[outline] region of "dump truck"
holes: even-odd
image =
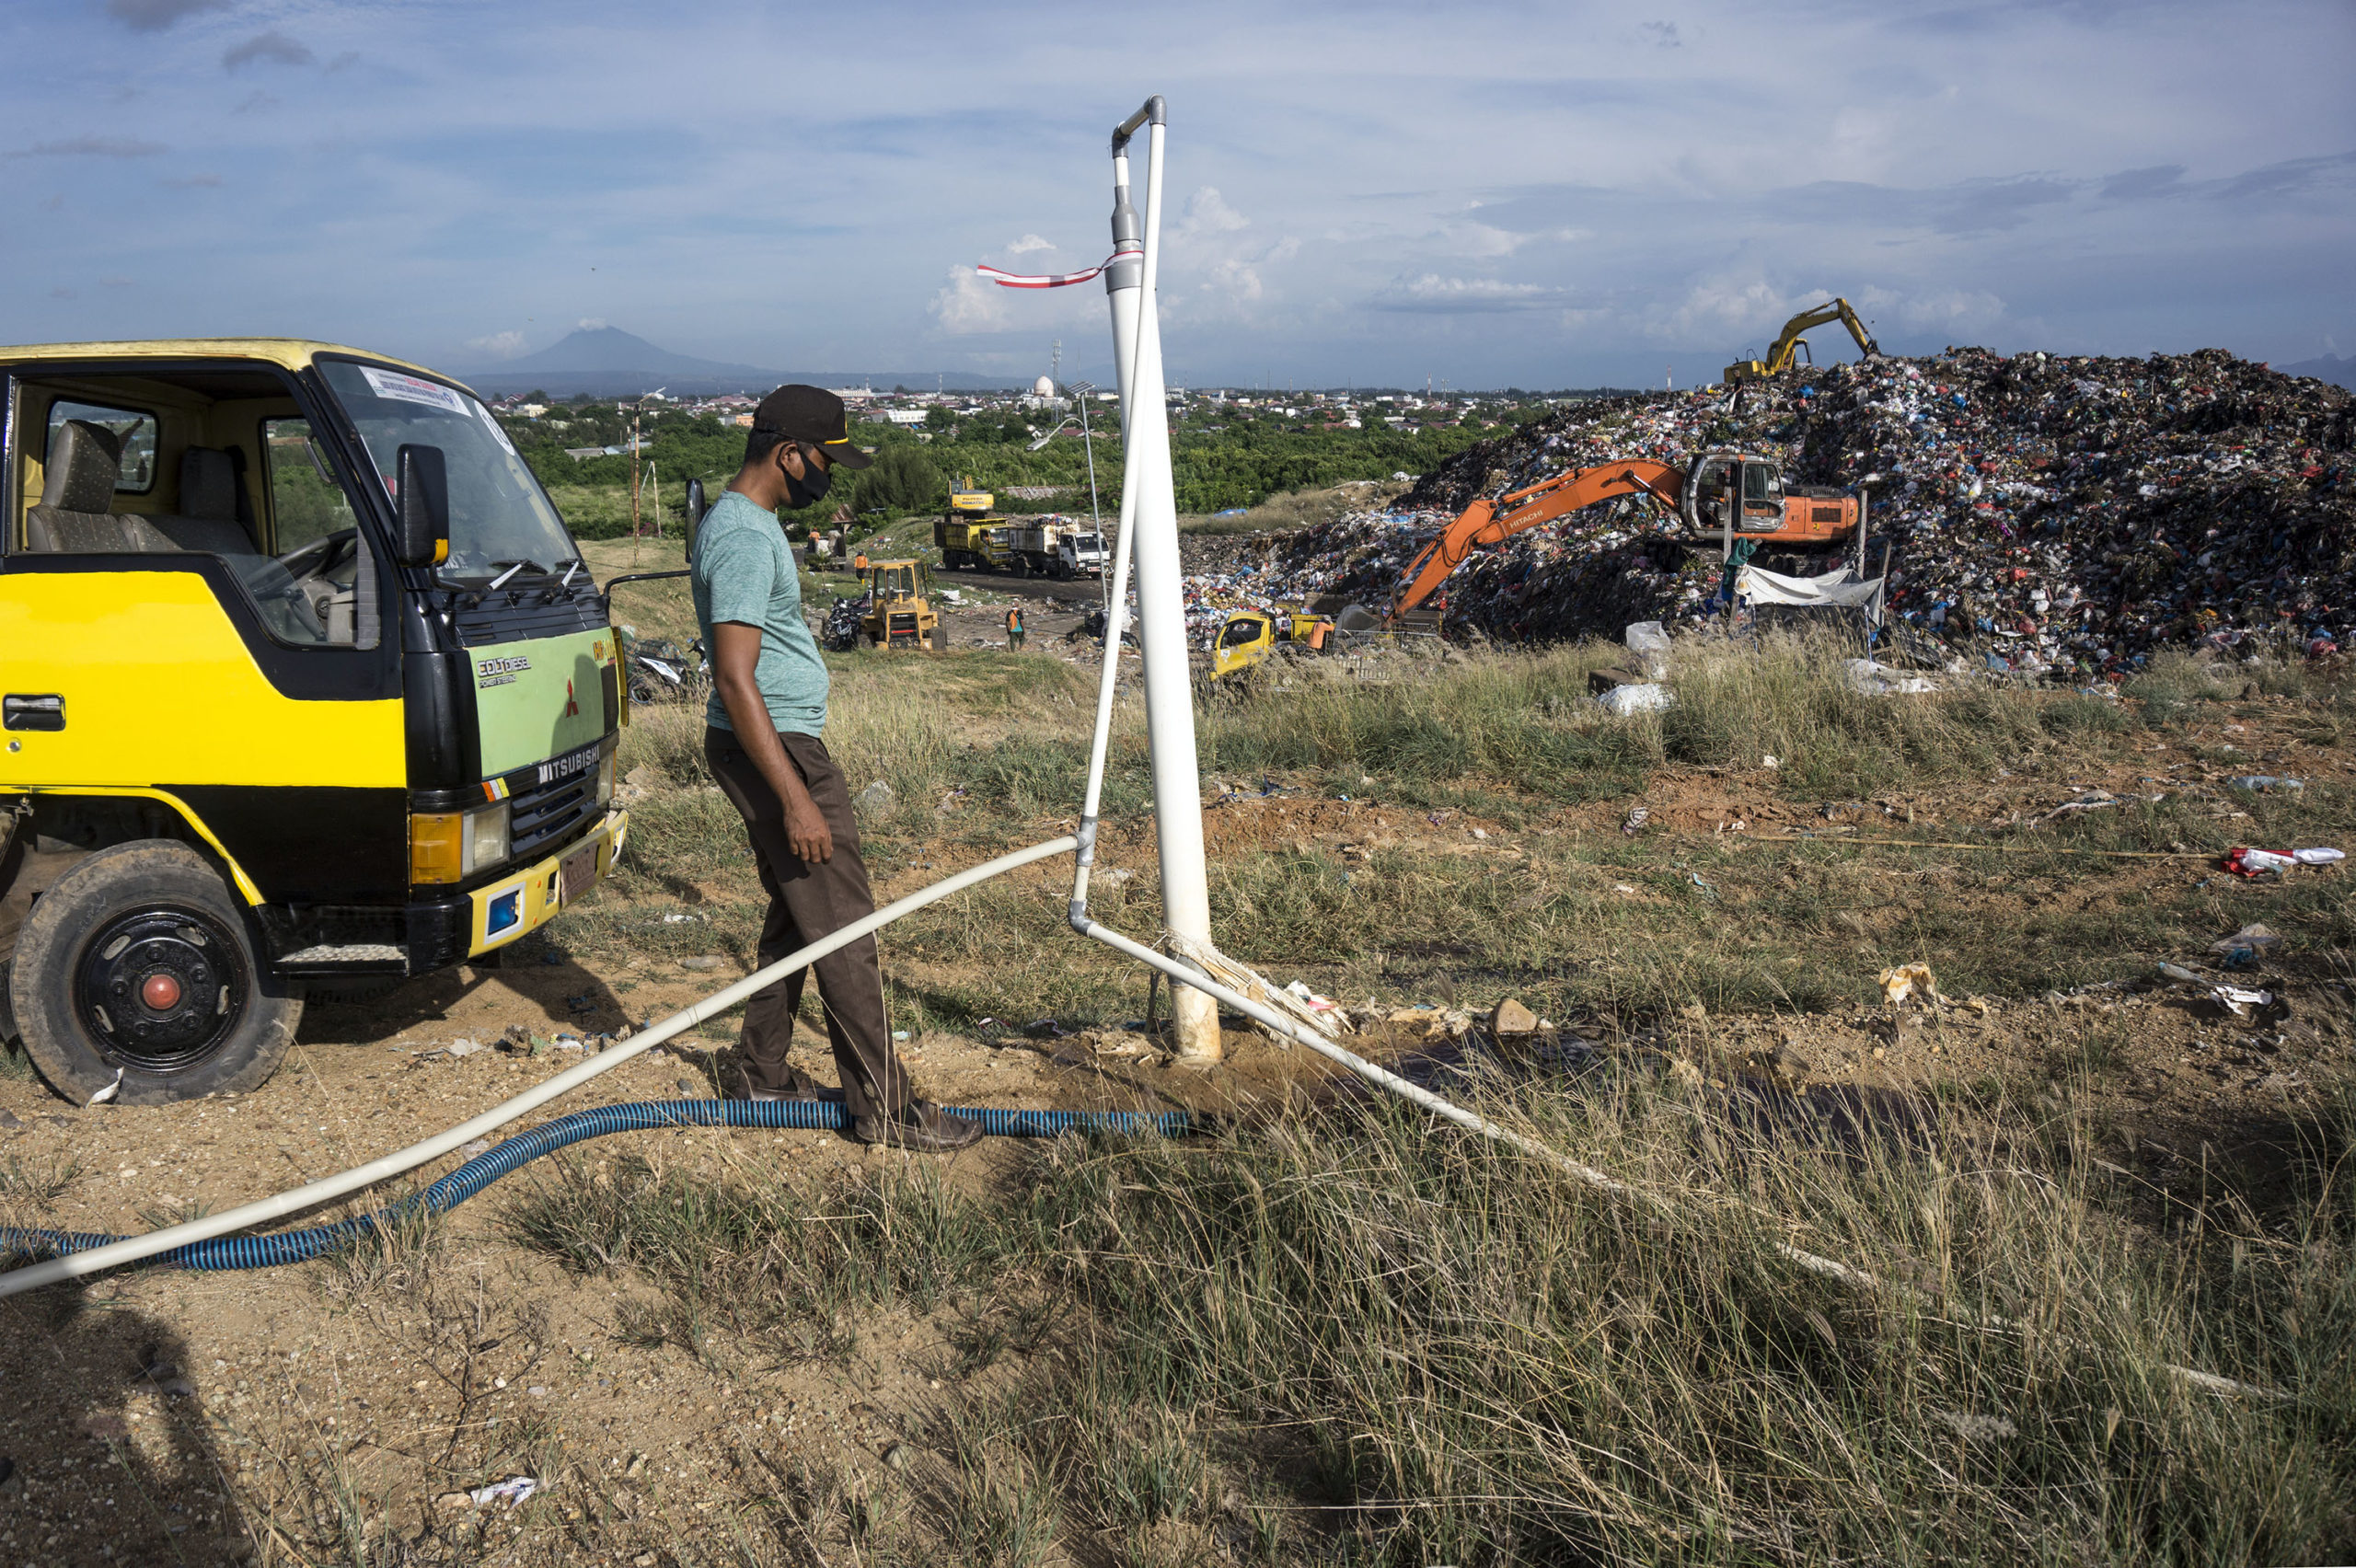
[[[862,570],[868,587],[859,631],[872,645],[888,648],[923,648],[937,651],[941,648],[940,619],[929,602],[931,571],[926,563],[913,559],[871,560]]]
[[[485,405],[462,384],[419,365],[326,342],[252,339],[75,343],[0,349],[0,1022],[57,1092],[79,1104],[104,1090],[141,1105],[253,1089],[267,1079],[292,1041],[307,996],[353,994],[498,953],[596,885],[624,847],[629,817],[613,804],[615,747],[629,699],[607,604],[551,502]]]
[[[972,521],[952,516],[936,521],[935,537],[945,569],[1008,570],[1017,563],[1007,540],[1005,520]]]
[[[1031,575],[1068,579],[1102,576],[1111,559],[1103,536],[1094,526],[1059,518],[1045,518],[1008,524],[1002,531],[1003,543],[1017,571]]]
[[[972,478],[966,476],[951,487],[946,512],[936,524],[935,539],[945,569],[1011,570],[1017,564],[1005,538],[1006,519],[993,514],[994,494],[979,488]]]

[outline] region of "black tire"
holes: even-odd
[[[60,1095],[80,1105],[122,1073],[120,1103],[151,1105],[257,1089],[271,1076],[294,1038],[304,1005],[295,988],[271,975],[260,961],[247,916],[214,868],[184,844],[146,839],[88,855],[40,896],[26,920],[9,974],[10,998],[29,1055]]]

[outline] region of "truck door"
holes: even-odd
[[[383,634],[388,572],[344,500],[339,525],[304,528],[265,479],[271,432],[307,417],[293,380],[275,367],[233,361],[116,363],[48,361],[14,366],[0,560],[0,646],[7,649],[7,696],[45,698],[42,733],[9,732],[0,784],[35,790],[93,847],[121,837],[122,801],[144,801],[187,821],[244,874],[247,898],[268,904],[398,904],[406,894],[405,764],[398,651]],[[341,489],[324,476],[314,482],[320,501]]]

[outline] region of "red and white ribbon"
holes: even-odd
[[[1125,256],[1141,256],[1141,250],[1117,251],[1103,262],[1085,271],[1068,274],[1017,274],[986,264],[976,264],[978,272],[999,285],[1013,288],[1040,289],[1061,287],[1089,282],[1102,275],[1105,270]]]

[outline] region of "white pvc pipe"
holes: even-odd
[[[0,1298],[156,1255],[179,1247],[260,1226],[318,1206],[415,1169],[511,1122],[749,997],[770,984],[916,910],[995,876],[1078,848],[1078,837],[1068,835],[980,864],[917,892],[796,951],[606,1051],[444,1133],[352,1170],[226,1212],[0,1274]]]
[[[1180,946],[1210,941],[1210,915],[1184,596],[1157,298],[1166,179],[1163,172],[1165,126],[1157,113],[1149,128],[1142,279],[1138,305],[1133,386],[1126,429],[1124,512],[1133,519],[1139,625],[1165,928]],[[1217,1061],[1221,1055],[1217,1005],[1206,993],[1172,989],[1176,1055],[1193,1064]]]

